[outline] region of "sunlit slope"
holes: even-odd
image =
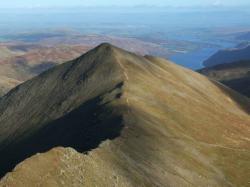
[[[163,186],[248,186],[250,175],[250,122],[249,111],[250,103],[248,99],[225,87],[199,74],[176,65],[163,59],[152,57],[143,57],[132,54],[107,44],[103,44],[80,58],[56,67],[23,84],[2,98],[0,102],[0,150],[1,156],[0,163],[6,163],[19,164],[14,170],[3,178],[0,185],[15,186]],[[12,167],[7,164],[5,172]],[[45,152],[40,155],[36,152]]]

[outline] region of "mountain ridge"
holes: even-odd
[[[55,67],[24,83],[12,90],[0,99],[0,161],[1,165],[7,163],[1,171],[2,178],[0,186],[33,186],[37,184],[48,186],[68,186],[73,184],[77,186],[106,186],[110,185],[127,186],[172,186],[223,186],[246,185],[248,181],[249,157],[249,140],[250,124],[249,113],[250,101],[246,98],[220,84],[212,81],[201,75],[162,59],[150,56],[139,56],[108,44],[103,44],[78,58]],[[47,176],[46,180],[39,176]]]

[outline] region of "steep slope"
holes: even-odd
[[[21,83],[21,82],[18,81],[18,80],[10,78],[4,76],[0,76],[0,97],[2,96],[10,90],[10,88],[12,88]]]
[[[210,67],[221,64],[227,63],[231,63],[237,61],[239,61],[250,60],[250,44],[246,45],[246,43],[243,44],[238,46],[236,46],[236,48],[231,49],[221,50],[216,53],[213,55],[203,63],[205,67]]]
[[[205,68],[198,71],[199,72],[204,75],[212,79],[220,82],[231,88],[244,95],[248,97],[250,97],[250,61],[241,61],[237,62],[230,63],[224,64],[222,64],[208,68]]]
[[[138,56],[107,44],[104,44],[73,61],[60,65],[21,85],[11,91],[0,100],[0,161],[2,176],[18,164],[14,171],[2,178],[0,186],[139,186],[245,186],[249,185],[250,153],[250,116],[250,103],[248,99],[225,87],[199,74],[178,66],[160,58]]]
[[[60,46],[48,47],[39,45],[11,44],[6,44],[9,50],[11,50],[13,54],[7,56],[6,58],[1,56],[0,61],[0,74],[1,78],[0,83],[0,90],[2,87],[2,92],[0,92],[0,96],[2,95],[19,84],[27,80],[56,65],[72,59],[78,57],[81,53],[90,49],[91,48],[83,45],[64,46]]]

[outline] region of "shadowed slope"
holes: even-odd
[[[12,90],[0,100],[0,110],[1,114],[0,123],[0,148],[1,156],[0,160],[1,170],[0,174],[4,174],[19,162],[35,153],[47,151],[56,146],[69,146],[74,148],[81,152],[97,147],[100,142],[108,138],[113,138],[119,135],[121,128],[121,117],[118,111],[109,110],[109,102],[120,98],[123,82],[119,67],[111,61],[114,61],[110,45],[104,45],[73,61],[58,67],[54,68],[27,82],[19,86]],[[98,80],[104,78],[101,82]]]
[[[109,45],[104,44],[76,60],[63,64],[20,86],[2,98],[0,102],[0,115],[1,142],[0,153],[8,160],[8,147],[15,153],[15,148],[22,150],[33,150],[21,156],[17,163],[26,157],[41,151],[46,152],[31,157],[22,162],[10,173],[3,178],[0,185],[15,186],[32,186],[36,185],[49,186],[215,186],[243,186],[248,184],[250,163],[250,120],[247,110],[242,109],[250,106],[249,100],[236,93],[231,97],[231,90],[211,81],[199,74],[178,66],[160,58],[138,56]],[[69,146],[72,148],[61,148],[56,146]],[[82,151],[88,151],[88,154],[81,154]]]
[[[108,107],[109,100],[107,103],[103,103],[103,96],[99,96],[86,102],[83,105],[67,114],[61,118],[50,122],[46,124],[37,131],[31,132],[31,136],[23,138],[17,142],[11,143],[7,146],[7,149],[3,149],[0,161],[1,168],[0,171],[2,176],[8,171],[12,170],[16,164],[33,155],[39,152],[45,152],[57,146],[71,147],[80,152],[87,152],[97,147],[103,141],[109,139],[113,139],[119,136],[123,125],[122,122],[122,115]],[[110,99],[115,99],[118,95],[113,95]]]
[[[242,94],[248,97],[250,97],[250,61],[240,61],[236,62],[224,64],[223,64],[208,68],[206,68],[199,70],[200,73],[212,79],[220,82]]]

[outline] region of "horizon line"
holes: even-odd
[[[145,4],[137,5],[81,5],[63,6],[58,5],[50,6],[45,6],[37,4],[37,5],[24,6],[8,7],[0,7],[0,10],[5,9],[30,9],[34,8],[39,9],[50,9],[55,8],[60,9],[67,9],[78,8],[76,9],[85,8],[127,8],[160,8],[158,9],[167,8],[184,8],[188,9],[201,8],[212,8],[216,9],[225,8],[236,9],[241,8],[245,8],[245,9],[250,7],[250,3],[249,5],[237,5],[239,6],[231,5],[192,5],[194,6],[188,5],[179,6],[177,5],[149,5]]]

